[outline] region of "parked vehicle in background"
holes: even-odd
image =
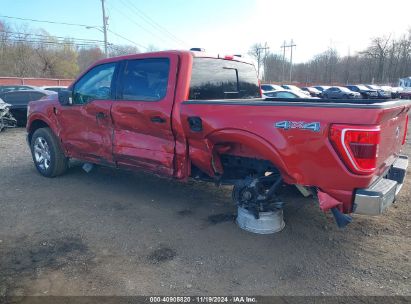
[[[403,90],[399,93],[399,98],[404,99],[411,99],[411,88],[407,88]]]
[[[367,84],[369,85],[364,85],[370,89],[376,90],[378,93],[378,97],[383,99],[387,99],[391,98],[391,92],[383,89],[381,87],[377,85]]]
[[[312,86],[321,92],[325,91],[326,90],[332,86],[324,86],[320,85],[318,86]]]
[[[262,84],[261,87],[261,89],[263,93],[266,92],[270,92],[279,90],[283,90],[283,89],[280,85],[272,84]]]
[[[0,98],[10,105],[10,111],[11,113],[17,121],[17,126],[21,127],[25,126],[27,121],[27,109],[29,101],[34,101],[42,98],[49,95],[56,95],[56,93],[51,91],[36,89],[38,90],[25,90],[7,91],[0,94]]]
[[[24,85],[1,85],[0,88],[0,94],[5,92],[12,91],[25,90],[29,90],[38,89],[38,88],[34,86]]]
[[[361,94],[357,92],[354,92],[345,87],[335,86],[333,86],[323,92],[323,96],[324,98],[335,99],[361,99]]]
[[[398,86],[404,88],[404,89],[411,88],[411,76],[403,78],[401,78],[399,79],[399,83]]]
[[[302,89],[294,85],[282,85],[282,89],[283,87],[284,89],[293,91],[302,93],[306,95],[306,96],[310,96],[310,93],[302,90]]]
[[[15,119],[10,112],[10,105],[6,103],[1,99],[0,100],[0,132],[4,130],[6,128],[12,128],[16,126],[16,121]]]
[[[53,91],[57,93],[62,90],[67,89],[67,86],[41,86],[43,87],[39,87],[39,89],[51,91]]]
[[[390,92],[391,96],[389,97],[395,99],[395,98],[399,98],[399,94],[401,90],[402,92],[402,88],[398,87],[394,87],[387,85],[382,85],[381,88],[382,89],[387,92]]]
[[[366,86],[359,84],[361,85],[349,85],[345,86],[345,87],[354,92],[360,93],[362,97],[363,98],[365,99],[378,98],[379,95],[377,90],[374,90],[366,87]]]
[[[315,97],[308,96],[304,93],[302,93],[298,91],[289,90],[281,89],[283,90],[279,90],[271,92],[263,93],[263,97],[266,98],[289,98],[293,99],[300,98],[305,98],[314,99]]]
[[[302,90],[309,93],[311,97],[322,97],[322,92],[319,90],[313,87],[305,87],[303,88],[302,89]]]

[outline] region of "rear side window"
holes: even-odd
[[[150,58],[148,59],[142,59],[130,60],[125,63],[125,65],[120,86],[120,93],[119,99],[123,100],[140,101],[158,101],[163,99],[166,95],[167,91],[170,66],[170,62],[168,58]]]
[[[30,100],[34,100],[32,101],[40,99],[45,96],[45,94],[38,92],[31,92],[30,96],[31,94],[31,96]]]
[[[14,93],[5,94],[3,98],[2,98],[5,102],[10,104],[13,105],[21,105],[28,104],[28,103],[30,100],[30,93],[28,92],[12,92]]]
[[[276,97],[281,98],[295,98],[297,97],[293,94],[289,92],[278,92],[276,95]]]
[[[249,99],[261,97],[259,87],[256,71],[253,65],[245,63],[227,60],[211,58],[194,58],[191,81],[190,86],[189,99],[194,100],[225,99]]]

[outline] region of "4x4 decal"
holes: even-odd
[[[310,130],[315,132],[319,132],[321,129],[321,124],[318,122],[314,122],[294,121],[281,121],[276,123],[275,122],[275,127],[278,128],[287,130],[290,129],[297,129]]]

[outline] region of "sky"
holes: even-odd
[[[281,54],[281,46],[283,42],[293,40],[296,45],[293,52],[293,62],[303,62],[331,47],[336,48],[341,55],[354,54],[367,46],[373,37],[386,36],[398,38],[411,28],[411,0],[346,0],[342,1],[322,0],[299,1],[295,0],[153,0],[105,0],[109,26],[108,41],[114,44],[136,44],[143,52],[146,47],[153,46],[159,49],[188,49],[192,47],[201,47],[212,53],[229,54],[247,53],[253,43],[267,43],[271,52]],[[99,29],[102,25],[102,17],[101,0],[0,0],[0,19],[8,23],[22,28],[26,26],[35,29],[42,28],[52,35],[77,38],[103,40],[103,34]],[[4,18],[5,16],[89,25],[97,28],[42,23]]]

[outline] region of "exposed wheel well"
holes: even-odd
[[[261,159],[253,158],[238,156],[227,154],[222,154],[220,159],[224,170],[223,178],[228,179],[243,179],[249,176],[264,176],[264,174],[268,172],[272,172],[279,173],[275,167],[270,161]]]
[[[49,128],[49,125],[43,121],[41,120],[36,120],[32,122],[29,129],[28,138],[29,143],[31,143],[32,136],[35,131],[40,128]]]
[[[260,177],[264,176],[268,173],[274,174],[280,176],[280,172],[270,161],[254,158],[233,155],[227,154],[221,154],[220,159],[223,170],[223,174],[218,177],[219,181],[226,184],[233,184],[240,180],[246,179],[251,176]],[[200,169],[193,165],[191,170],[193,178],[209,181],[215,180],[200,170]]]

